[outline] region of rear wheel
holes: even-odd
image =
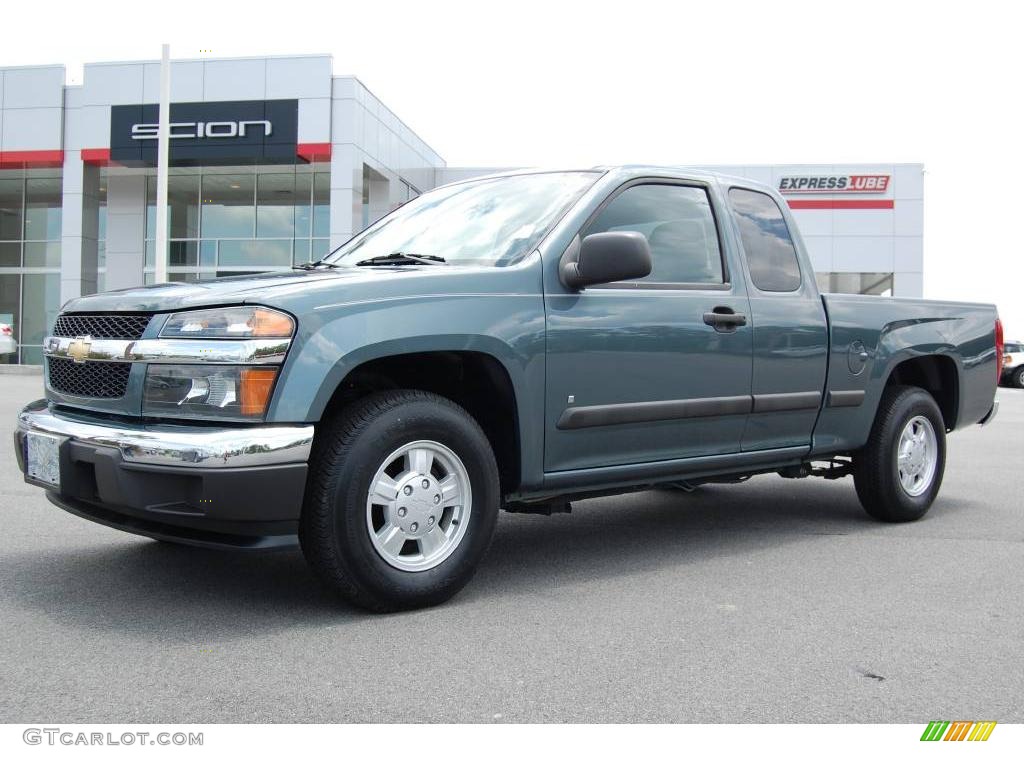
[[[917,387],[893,386],[885,390],[867,443],[857,456],[854,469],[854,481],[859,500],[869,515],[884,522],[909,522],[919,519],[927,512],[938,493],[944,472],[946,447],[944,422],[939,408],[929,393]]]
[[[1024,366],[1020,366],[1014,371],[1012,379],[1013,384],[1018,388],[1024,388]]]
[[[497,518],[499,489],[497,467],[489,442],[477,423],[457,404],[428,392],[402,390],[376,394],[355,403],[323,425],[311,461],[307,497],[300,527],[300,539],[305,556],[318,577],[350,601],[371,610],[386,611],[428,606],[448,600],[468,582],[489,546]]]

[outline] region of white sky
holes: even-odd
[[[921,162],[925,165],[925,287],[926,297],[997,302],[1009,338],[1024,338],[1022,241],[1013,235],[1024,168],[1022,14],[1018,3],[822,2],[666,1],[560,3],[555,0],[382,2],[177,2],[166,4],[85,1],[66,3],[5,3],[0,65],[65,63],[70,82],[80,82],[82,62],[159,58],[159,43],[170,42],[174,58],[307,53],[332,53],[335,74],[355,74],[453,166],[555,166],[635,162],[672,164]]]

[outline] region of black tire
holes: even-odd
[[[321,424],[312,453],[299,535],[303,553],[314,572],[327,585],[356,606],[379,612],[418,608],[439,604],[451,598],[468,583],[489,547],[496,524],[499,505],[499,475],[492,449],[479,424],[458,404],[434,394],[415,390],[395,390],[374,394],[356,402]],[[455,549],[443,561],[426,571],[403,571],[385,561],[372,544],[367,519],[367,496],[372,479],[383,461],[396,449],[416,440],[438,441],[457,455],[467,471],[473,494],[467,527]]]
[[[1024,388],[1024,366],[1020,366],[1013,372],[1011,382],[1017,388]]]
[[[909,522],[917,520],[925,515],[939,492],[943,476],[946,457],[945,426],[941,412],[931,395],[925,390],[910,386],[889,386],[883,394],[868,441],[856,457],[854,469],[855,488],[862,506],[871,517],[884,522]],[[931,481],[923,492],[915,496],[908,493],[900,482],[897,459],[900,437],[905,427],[918,415],[926,418],[933,428],[937,444],[937,465]]]

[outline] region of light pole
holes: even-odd
[[[160,94],[158,128],[156,216],[155,249],[154,259],[155,271],[154,277],[157,284],[167,282],[168,240],[168,175],[170,120],[169,112],[170,104],[170,74],[169,44],[163,44],[160,72]]]

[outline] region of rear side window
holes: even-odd
[[[759,290],[773,292],[786,292],[798,289],[801,283],[799,264],[793,241],[781,211],[773,198],[766,194],[745,189],[734,188],[729,191],[730,201],[738,223],[752,281]]]
[[[640,283],[669,284],[723,284],[724,276],[716,225],[706,190],[700,187],[651,183],[629,187],[614,197],[584,230],[581,236],[610,231],[638,231],[647,238],[652,254],[652,271]]]
[[[1022,346],[1018,344],[1009,343],[1005,345],[1005,354],[1014,354],[1022,352]]]

